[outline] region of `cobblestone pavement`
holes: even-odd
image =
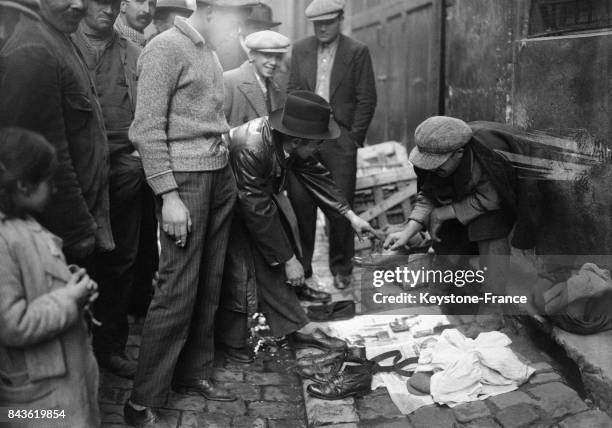
[[[198,396],[172,394],[165,410],[167,417],[179,427],[222,428],[244,427],[249,428],[293,428],[325,426],[331,428],[375,427],[380,428],[420,427],[441,428],[498,428],[543,427],[566,428],[612,428],[612,419],[579,396],[562,375],[560,368],[528,339],[518,323],[507,323],[503,331],[513,339],[512,348],[522,359],[531,363],[537,370],[530,380],[515,391],[485,400],[465,404],[452,408],[437,405],[424,407],[407,416],[400,413],[383,387],[363,398],[328,401],[316,399],[305,394],[306,383],[302,383],[292,370],[295,361],[293,356],[278,357],[263,355],[252,365],[224,364],[220,358],[217,362],[216,380],[240,396],[238,401],[231,403],[212,402]],[[124,427],[123,406],[130,394],[131,382],[103,372],[101,376],[100,401],[104,427]],[[349,298],[356,301],[359,311],[361,298],[358,287],[340,291],[333,289],[327,265],[327,245],[323,229],[319,226],[314,264],[316,271],[336,300]],[[138,325],[134,325],[128,344],[128,353],[135,358],[138,353]],[[461,330],[487,329],[486,322],[471,320],[462,316]]]
[[[507,319],[505,327],[501,330],[513,340],[511,347],[522,360],[531,364],[537,370],[528,382],[515,391],[483,400],[452,407],[435,405],[423,407],[408,416],[401,414],[384,388],[380,388],[363,398],[334,401],[325,401],[304,395],[309,427],[325,426],[331,428],[460,428],[516,428],[529,427],[542,428],[546,427],[563,428],[612,428],[612,419],[605,413],[594,407],[591,402],[580,397],[563,376],[561,368],[547,355],[539,350],[528,336],[522,325],[514,319]],[[324,283],[331,284],[332,279],[327,266],[327,244],[323,230],[319,227],[314,259],[315,271]],[[486,317],[475,318],[466,316],[452,318],[452,322],[460,325],[459,329],[467,335],[474,336],[480,331],[489,331],[491,324]],[[361,295],[358,280],[352,289],[339,291],[327,286],[324,291],[332,292],[334,300],[349,299],[361,302]],[[356,269],[354,277],[359,280],[360,271]],[[357,304],[358,311],[362,305]]]
[[[216,360],[217,369],[214,377],[218,384],[229,389],[239,397],[236,402],[222,402],[210,401],[196,395],[183,395],[172,392],[164,412],[167,419],[178,428],[306,428],[306,423],[303,399],[300,380],[291,369],[295,360],[292,355],[276,356],[262,353],[254,363],[247,365],[225,363],[221,357]],[[101,375],[99,400],[102,414],[103,427],[127,427],[123,419],[123,405],[130,395],[132,382],[103,371]],[[128,354],[137,357],[140,337],[135,333],[128,338]],[[132,331],[137,334],[139,325],[133,325]]]

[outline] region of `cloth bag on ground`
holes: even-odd
[[[452,407],[461,403],[485,399],[489,397],[514,390],[531,376],[535,370],[521,361],[509,347],[511,341],[506,334],[495,331],[482,333],[475,339],[468,339],[456,329],[450,329],[442,332],[437,343],[423,350],[419,358],[419,363],[415,371],[424,371],[435,372],[431,378],[431,394],[434,401]]]

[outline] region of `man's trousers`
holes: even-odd
[[[214,359],[214,321],[218,306],[223,269],[233,210],[237,193],[234,176],[228,164],[222,171],[174,173],[181,199],[189,211],[193,223],[184,248],[177,247],[174,239],[162,231],[160,236],[161,248],[159,272],[159,280],[143,327],[138,367],[132,397],[133,403],[151,407],[159,407],[165,405],[172,382],[201,378],[210,378]],[[157,198],[158,217],[161,225],[161,198]]]
[[[342,129],[342,133],[338,140],[327,140],[321,144],[318,157],[321,162],[331,173],[334,180],[351,206],[354,198],[356,179],[357,146],[348,134],[347,129]],[[314,249],[316,231],[317,205],[310,194],[292,174],[288,172],[288,195],[297,217],[303,254],[302,263],[307,277],[312,276],[312,260]],[[344,217],[328,218],[329,232],[329,266],[332,274],[350,275],[352,271],[352,258],[354,254],[354,232],[348,220]]]
[[[109,177],[109,187],[111,226],[116,248],[110,252],[100,252],[88,258],[88,269],[93,279],[99,284],[99,297],[94,303],[94,312],[96,317],[103,325],[94,329],[93,344],[96,355],[124,352],[129,330],[127,315],[129,300],[134,279],[134,264],[137,256],[142,209],[141,199],[142,190],[146,183],[140,158],[127,154],[120,153],[112,156]]]

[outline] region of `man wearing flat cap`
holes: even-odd
[[[331,117],[330,105],[321,97],[309,91],[297,91],[288,95],[284,107],[273,112],[268,116],[255,119],[231,130],[227,137],[230,149],[230,160],[238,187],[238,205],[232,229],[232,241],[240,242],[240,252],[235,255],[244,267],[254,266],[255,280],[241,287],[225,287],[223,292],[229,292],[228,300],[242,303],[243,307],[254,306],[254,300],[259,299],[257,308],[266,315],[273,336],[279,337],[294,333],[308,323],[308,319],[292,287],[300,287],[304,282],[299,235],[296,222],[296,215],[284,193],[287,173],[291,171],[310,193],[316,202],[329,216],[345,218],[357,233],[375,233],[371,226],[352,211],[325,167],[311,156],[322,145],[339,136],[339,127]],[[241,318],[236,315],[224,317],[218,321],[230,335],[234,347],[245,347],[247,338],[246,315]]]
[[[138,100],[134,119],[128,135],[140,153],[147,181],[155,195],[160,228],[161,249],[158,284],[143,326],[141,349],[132,394],[124,409],[125,420],[135,426],[157,426],[164,422],[158,410],[166,404],[170,389],[198,394],[209,400],[234,401],[236,396],[212,383],[214,351],[214,322],[218,305],[224,261],[236,193],[235,180],[228,162],[228,149],[221,136],[230,130],[223,111],[224,94],[222,70],[213,49],[216,39],[233,20],[238,11],[225,0],[198,1],[196,11],[188,18],[177,17],[173,27],[153,39],[144,49],[138,61]]]
[[[245,45],[245,38],[249,35],[255,32],[273,29],[282,23],[273,21],[273,15],[271,7],[265,4],[261,3],[252,8],[250,15],[240,22],[239,30],[220,45],[217,50],[222,67],[226,71],[239,67],[242,63],[248,59],[248,49]]]
[[[487,266],[487,280],[484,284],[495,294],[504,295],[508,264],[511,246],[521,250],[529,250],[535,247],[536,228],[538,216],[538,192],[533,180],[519,180],[512,164],[504,154],[520,153],[525,154],[530,146],[521,140],[520,133],[504,125],[487,122],[473,122],[468,124],[459,119],[443,116],[435,116],[426,120],[418,126],[415,132],[415,147],[408,158],[414,166],[417,177],[418,188],[417,201],[410,215],[410,220],[403,231],[390,234],[385,241],[385,247],[395,250],[407,244],[411,237],[424,228],[428,228],[435,242],[433,246],[438,255],[480,255],[481,266]]]
[[[283,105],[284,101],[281,91],[274,79],[277,70],[281,63],[283,54],[287,52],[290,44],[289,39],[281,34],[273,31],[265,30],[250,34],[245,41],[246,46],[249,50],[249,59],[238,68],[225,72],[224,76],[225,97],[224,104],[225,114],[229,124],[233,128],[258,117],[266,116]]]
[[[371,57],[366,45],[340,33],[344,17],[345,0],[313,0],[306,10],[306,17],[313,22],[315,35],[296,42],[293,48],[288,91],[301,90],[313,91],[328,101],[332,108],[334,117],[342,131],[338,138],[322,146],[318,158],[329,170],[348,201],[352,204],[355,191],[357,148],[363,146],[368,128],[374,114],[377,98]],[[352,258],[354,254],[354,235],[346,219],[329,219],[329,266],[334,278],[334,285],[340,289],[348,287],[352,281]],[[300,213],[299,225],[304,253],[304,262],[309,285],[313,287],[320,286],[312,271],[312,264],[316,227],[316,206],[312,198],[299,182],[290,175],[288,190],[294,209]]]

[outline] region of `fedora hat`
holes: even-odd
[[[260,3],[260,4],[254,7],[253,8],[250,15],[247,19],[247,23],[254,25],[268,28],[272,28],[280,25],[282,23],[273,21],[273,15],[272,8],[265,4]]]
[[[294,91],[288,95],[284,107],[271,113],[269,119],[273,128],[281,133],[295,137],[314,140],[335,139],[340,136],[340,129],[338,125],[331,116],[331,108],[328,102],[323,98],[309,91]]]

